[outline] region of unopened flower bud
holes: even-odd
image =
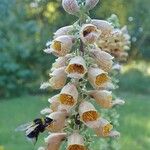
[[[48,145],[47,144],[47,149],[45,150],[56,150],[60,149],[61,142],[66,138],[67,134],[65,133],[51,133],[46,139],[45,137],[45,141]]]
[[[48,101],[51,105],[50,104],[50,108],[53,112],[57,111],[60,104],[59,99],[59,94],[56,95],[48,99]]]
[[[92,56],[100,68],[105,71],[108,72],[112,69],[113,61],[112,62],[113,57],[108,53],[104,51],[101,51],[101,50],[97,48],[98,49],[93,49],[90,51]]]
[[[95,91],[91,91],[90,94],[95,100],[97,103],[98,104],[103,108],[111,108],[112,106],[112,92],[104,90],[93,90]]]
[[[52,76],[49,81],[50,84],[53,89],[60,89],[65,85],[67,78],[67,74],[65,72],[65,68],[67,67],[63,67],[56,69],[49,75]]]
[[[70,26],[66,26],[59,29],[54,33],[54,38],[56,38],[63,35],[68,35],[69,33],[73,28],[73,26],[71,24]]]
[[[69,14],[76,15],[77,15],[78,11],[79,13],[80,7],[79,8],[78,4],[77,0],[62,0],[62,5],[65,11],[69,13]]]
[[[88,10],[91,10],[92,9],[98,4],[99,0],[86,0],[85,4],[85,8]]]

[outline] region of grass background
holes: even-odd
[[[24,134],[19,132],[14,131],[17,126],[29,120],[29,121],[34,119],[36,117],[40,117],[36,115],[41,109],[48,105],[48,104],[47,100],[48,96],[27,96],[23,97],[20,97],[12,99],[5,99],[0,101],[0,146],[1,144],[0,150],[32,150],[37,149],[37,148],[40,144],[42,145],[44,134],[40,135],[39,139],[36,145],[35,146],[26,140]],[[118,95],[126,99],[126,104],[122,107],[118,108],[118,112],[120,113],[120,121],[119,119],[120,125],[119,130],[121,133],[121,139],[120,137],[119,141],[121,144],[121,150],[149,150],[150,148],[150,114],[149,105],[150,107],[149,94],[145,95],[132,93],[125,93],[119,92]],[[98,141],[97,140],[96,145],[94,150],[100,150]]]

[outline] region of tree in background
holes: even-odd
[[[23,1],[7,0],[5,1],[1,1],[0,5],[1,9],[1,15],[0,30],[1,28],[0,37],[1,41],[0,46],[1,51],[0,52],[0,69],[1,67],[0,74],[1,74],[0,79],[0,95],[3,96],[17,95],[24,92],[33,85],[35,81],[34,78],[37,78],[37,74],[39,77],[39,72],[35,71],[42,67],[41,66],[42,62],[39,58],[38,61],[41,63],[35,63],[42,53],[39,51],[42,47],[42,44],[39,38],[41,34],[40,33],[41,28],[40,27],[35,18],[33,20],[32,16],[28,15],[27,9],[28,5],[29,4]],[[41,69],[40,73],[40,75],[42,71]],[[39,47],[38,49],[36,48]]]
[[[51,62],[54,60],[54,56],[50,57],[45,55],[40,51],[44,45],[45,41],[52,38],[52,33],[60,27],[73,23],[74,17],[70,15],[65,13],[58,1],[54,0],[49,1],[47,0],[26,0],[22,1],[18,0],[0,0],[0,20],[1,18],[0,27],[0,69],[0,96],[9,96],[33,92],[38,92],[37,86],[45,77],[46,70],[49,70],[49,66],[47,62]],[[130,60],[144,60],[149,61],[149,39],[150,35],[149,30],[149,19],[148,14],[150,14],[149,5],[149,0],[135,0],[129,1],[117,0],[113,1],[109,0],[105,1],[103,0],[97,5],[95,10],[91,11],[91,17],[94,16],[101,19],[108,18],[111,14],[115,13],[119,17],[121,26],[124,24],[127,24],[132,38],[132,47],[130,52]]]

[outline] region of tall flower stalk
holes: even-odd
[[[117,86],[115,76],[120,68],[119,61],[125,60],[127,56],[127,52],[125,50],[129,49],[130,41],[130,37],[127,32],[127,28],[119,29],[115,21],[117,20],[114,15],[109,18],[108,21],[95,19],[91,19],[87,14],[89,14],[89,10],[93,9],[100,0],[62,0],[62,5],[65,11],[72,15],[78,16],[78,20],[72,25],[66,26],[59,29],[54,33],[54,38],[47,46],[44,52],[55,55],[57,58],[53,64],[49,74],[50,78],[48,82],[42,84],[40,88],[48,88],[50,87],[56,90],[59,90],[59,94],[53,96],[49,98],[50,107],[44,109],[40,112],[55,121],[46,127],[49,132],[49,136],[45,140],[45,146],[38,149],[41,150],[58,150],[65,141],[65,149],[70,150],[91,150],[93,141],[96,137],[100,139],[102,149],[114,149],[114,142],[112,139],[120,136],[120,133],[116,129],[118,122],[118,115],[116,109],[116,105],[123,105],[125,101],[116,97],[112,92]]]

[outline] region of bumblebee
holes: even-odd
[[[48,117],[44,117],[46,118],[38,118],[34,120],[33,121],[22,125],[17,128],[16,127],[16,131],[25,131],[26,136],[27,138],[35,143],[36,143],[36,142],[38,139],[39,134],[44,132],[45,131],[47,126],[49,126],[52,122],[53,124],[54,120]]]

